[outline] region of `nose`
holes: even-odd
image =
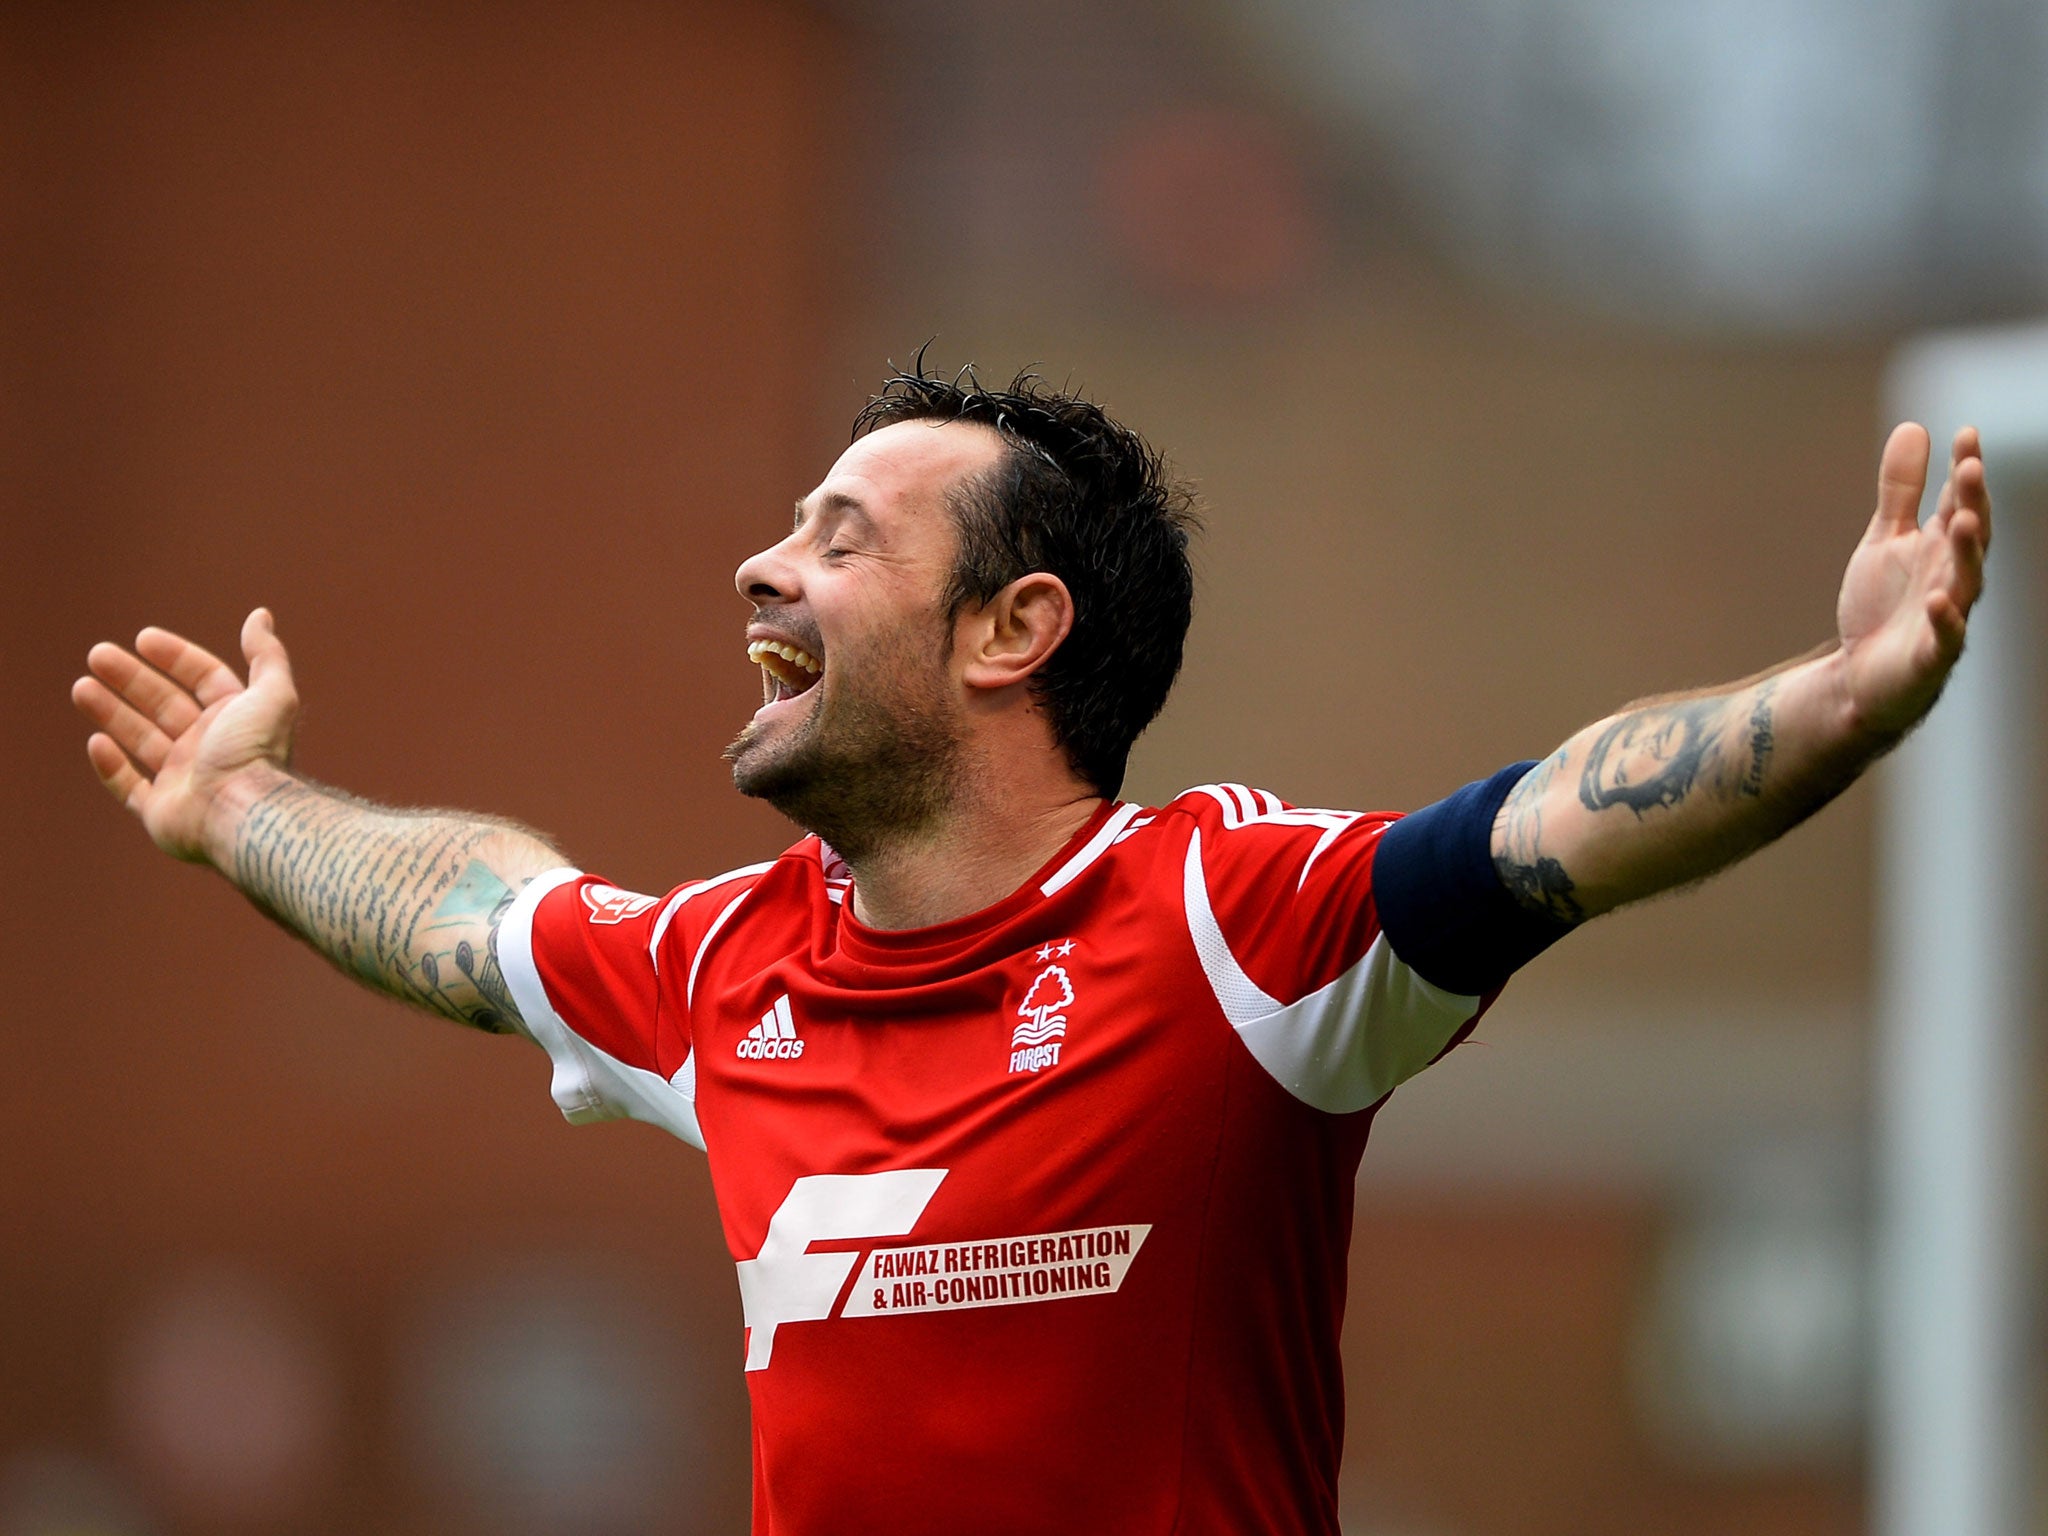
[[[735,586],[740,595],[757,606],[792,601],[798,589],[792,565],[785,553],[786,540],[751,556],[740,564],[735,573]]]

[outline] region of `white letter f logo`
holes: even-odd
[[[828,1318],[847,1277],[861,1256],[856,1252],[809,1253],[813,1241],[903,1235],[911,1230],[946,1175],[946,1169],[914,1169],[858,1175],[816,1175],[799,1178],[772,1217],[756,1258],[737,1262],[748,1341],[745,1370],[760,1370],[769,1364],[776,1327],[781,1323]]]

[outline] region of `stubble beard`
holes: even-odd
[[[750,723],[725,751],[739,793],[764,800],[808,832],[817,834],[848,862],[856,865],[887,845],[917,836],[936,822],[954,801],[963,749],[962,735],[936,691],[918,698],[908,692],[892,700],[820,697],[788,739],[776,745],[757,741],[758,728]]]

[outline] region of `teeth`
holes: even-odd
[[[747,656],[754,664],[775,669],[764,659],[769,656],[780,658],[812,676],[821,674],[823,665],[800,648],[783,642],[770,640],[758,640],[748,643]]]

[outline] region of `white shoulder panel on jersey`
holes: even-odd
[[[1041,896],[1050,897],[1071,883],[1117,841],[1126,828],[1145,808],[1135,804],[1120,804],[1105,821],[1088,843],[1040,886]]]
[[[527,1034],[547,1052],[554,1066],[550,1093],[564,1115],[573,1124],[628,1117],[660,1127],[702,1151],[704,1141],[694,1107],[694,1061],[692,1056],[670,1082],[656,1073],[625,1063],[580,1037],[557,1012],[548,997],[532,953],[532,922],[539,903],[548,893],[581,876],[576,869],[559,869],[535,878],[520,895],[499,926],[498,952],[501,968],[521,1014]]]
[[[731,900],[711,923],[693,956],[686,980],[685,995],[685,1008],[694,1008],[694,989],[698,973],[703,961],[719,931],[751,893],[754,888],[750,887]]]
[[[1446,992],[1421,978],[1395,955],[1382,933],[1359,961],[1327,985],[1285,1006],[1254,984],[1237,960],[1214,917],[1202,861],[1200,828],[1191,835],[1184,871],[1184,907],[1190,935],[1212,993],[1249,1052],[1274,1079],[1302,1102],[1331,1113],[1349,1113],[1371,1105],[1428,1065],[1478,1009],[1479,998]]]
[[[668,900],[654,922],[649,941],[649,951],[659,969],[659,946],[675,916],[682,906],[696,896],[736,879],[764,873],[773,867],[776,861],[767,861],[738,868],[704,880],[690,884],[675,892]]]

